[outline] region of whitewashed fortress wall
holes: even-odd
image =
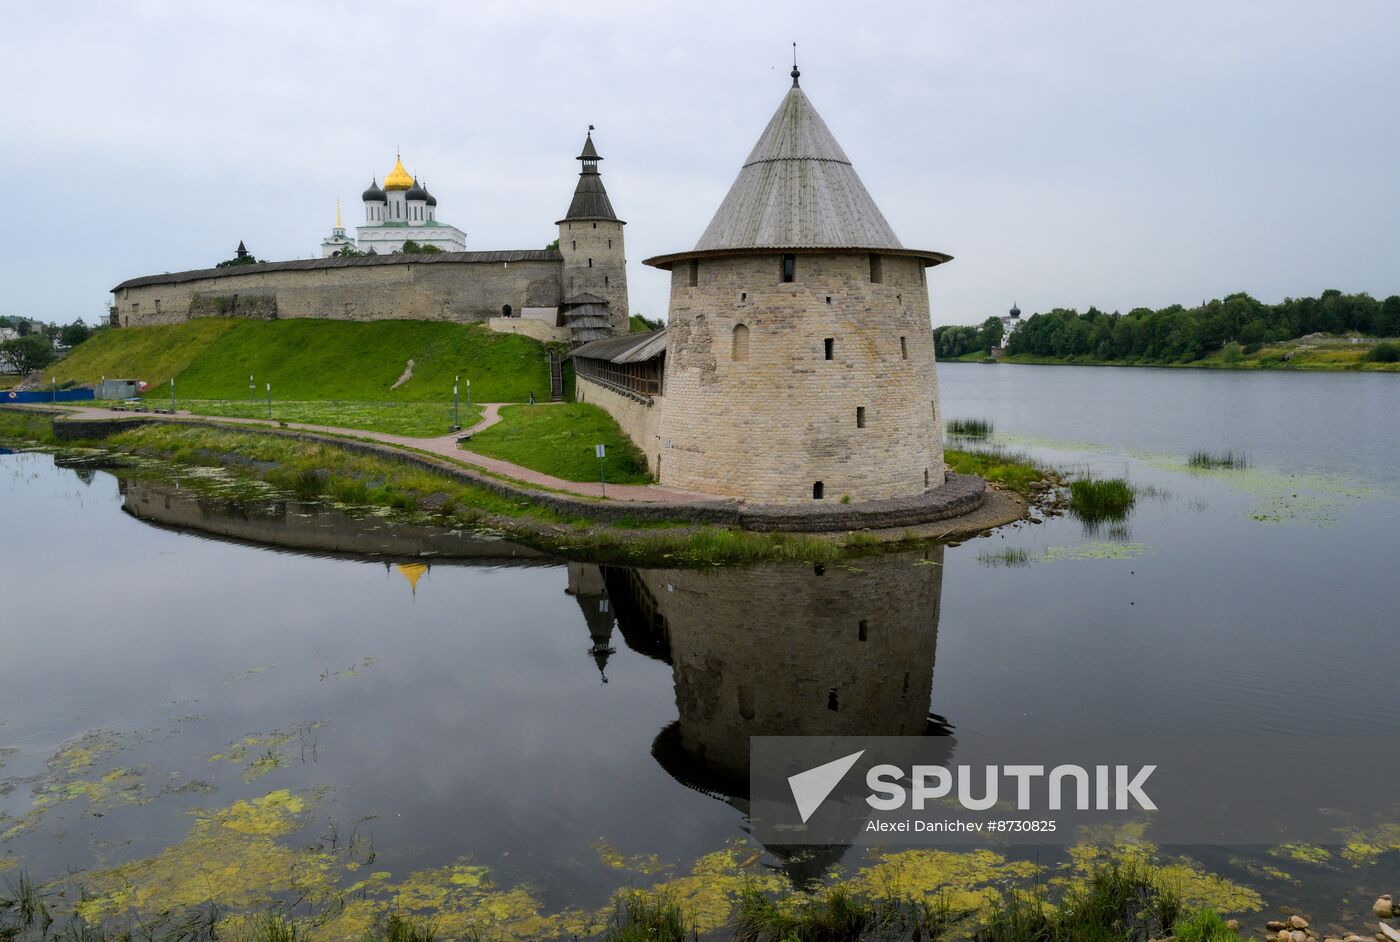
[[[770,503],[811,501],[818,481],[826,501],[860,501],[923,493],[944,483],[934,348],[923,260],[895,255],[843,254],[796,254],[793,282],[782,282],[782,255],[776,253],[679,261],[672,270],[660,476],[664,485]]]
[[[562,299],[562,257],[552,250],[508,252],[448,253],[438,255],[337,258],[241,266],[143,277],[124,282],[113,290],[113,301],[119,326],[143,326],[178,323],[198,317],[321,318],[360,321],[403,319],[479,322],[508,313],[518,316],[524,307],[557,307]]]

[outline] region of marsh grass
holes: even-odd
[[[1124,942],[1165,937],[1182,922],[1185,912],[1178,894],[1161,885],[1149,868],[1126,864],[1096,869],[1085,884],[1071,889],[1057,902],[1050,901],[1043,887],[1009,893],[1001,899],[972,938],[979,942],[1044,942],[1048,940],[1073,940],[1077,942]],[[1221,937],[1205,936],[1212,942]],[[1233,932],[1225,938],[1238,938]]]
[[[810,894],[795,894],[775,901],[750,884],[742,889],[733,928],[735,942],[854,942],[865,939],[939,939],[971,917],[973,910],[956,910],[943,894],[928,900],[897,896],[877,897],[861,895],[839,885]]]
[[[1237,454],[1233,450],[1221,453],[1212,453],[1204,451],[1195,451],[1188,457],[1188,466],[1194,469],[1224,469],[1241,470],[1249,467],[1248,458],[1242,453]]]
[[[1070,509],[1075,516],[1087,524],[1094,525],[1119,523],[1125,520],[1135,504],[1137,495],[1133,486],[1124,478],[1105,479],[1083,478],[1070,484]]]
[[[990,438],[994,430],[992,421],[982,419],[949,419],[945,425],[945,432],[947,436],[976,440],[985,440]]]
[[[687,915],[673,895],[665,892],[646,892],[631,890],[618,894],[614,901],[614,912],[601,938],[607,942],[683,942],[698,936],[694,920]],[[402,942],[430,942],[430,940],[402,940]]]
[[[1017,568],[1028,567],[1031,563],[1032,559],[1028,551],[1021,547],[1007,547],[1000,550],[979,553],[977,557],[978,562],[988,566],[995,567]]]
[[[944,449],[944,459],[947,466],[957,473],[977,475],[988,481],[1005,487],[1025,497],[1031,497],[1035,489],[1032,485],[1050,484],[1055,480],[1055,474],[1038,466],[1030,456],[1024,453],[1009,451],[999,446],[966,449]]]

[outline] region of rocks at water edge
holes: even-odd
[[[1373,905],[1373,912],[1378,918],[1385,919],[1391,918],[1398,915],[1391,895],[1387,894],[1379,897]]]

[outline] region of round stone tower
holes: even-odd
[[[563,257],[563,303],[566,319],[580,312],[596,320],[599,308],[605,308],[610,333],[627,334],[629,315],[623,230],[625,222],[617,218],[603,183],[597,164],[602,160],[591,139],[591,125],[580,155],[581,169],[578,183],[566,216],[559,221],[559,249]]]
[[[659,475],[663,485],[766,503],[870,500],[918,495],[943,483],[942,434],[925,269],[949,260],[943,253],[906,249],[891,229],[836,140],[803,92],[794,67],[790,88],[695,249],[645,261],[672,273]]]

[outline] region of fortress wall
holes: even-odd
[[[922,735],[930,708],[941,599],[943,548],[937,545],[921,552],[870,559],[857,574],[838,566],[825,568],[787,564],[711,570],[639,570],[666,621],[682,743],[688,752],[737,775],[747,775],[749,736],[798,735]]]
[[[911,258],[883,256],[880,283],[871,282],[869,255],[798,254],[794,282],[781,281],[781,256],[777,254],[699,259],[697,284],[691,287],[689,262],[679,262],[672,271],[661,481],[664,485],[765,503],[813,503],[813,482],[823,481],[824,502],[861,501],[917,495],[943,484],[944,470],[933,335],[921,262]],[[736,356],[734,330],[740,323],[747,328],[747,360]],[[833,359],[825,359],[824,339],[833,339]],[[857,409],[864,407],[865,427],[857,426]]]
[[[510,317],[491,317],[487,324],[491,330],[499,333],[523,335],[544,343],[569,341],[570,331],[564,327],[557,327],[544,321],[522,318],[518,316]]]
[[[557,260],[441,262],[297,269],[244,274],[228,273],[187,282],[145,285],[118,289],[113,298],[122,327],[178,323],[200,316],[228,316],[274,318],[308,317],[366,321],[390,319],[438,320],[464,322],[485,321],[501,315],[504,304],[518,312],[525,307],[554,307],[560,304],[561,261]]]
[[[644,454],[649,469],[656,474],[662,452],[661,443],[662,417],[666,401],[664,397],[655,397],[651,405],[622,394],[582,376],[576,376],[575,400],[600,406],[614,418],[623,431]]]

